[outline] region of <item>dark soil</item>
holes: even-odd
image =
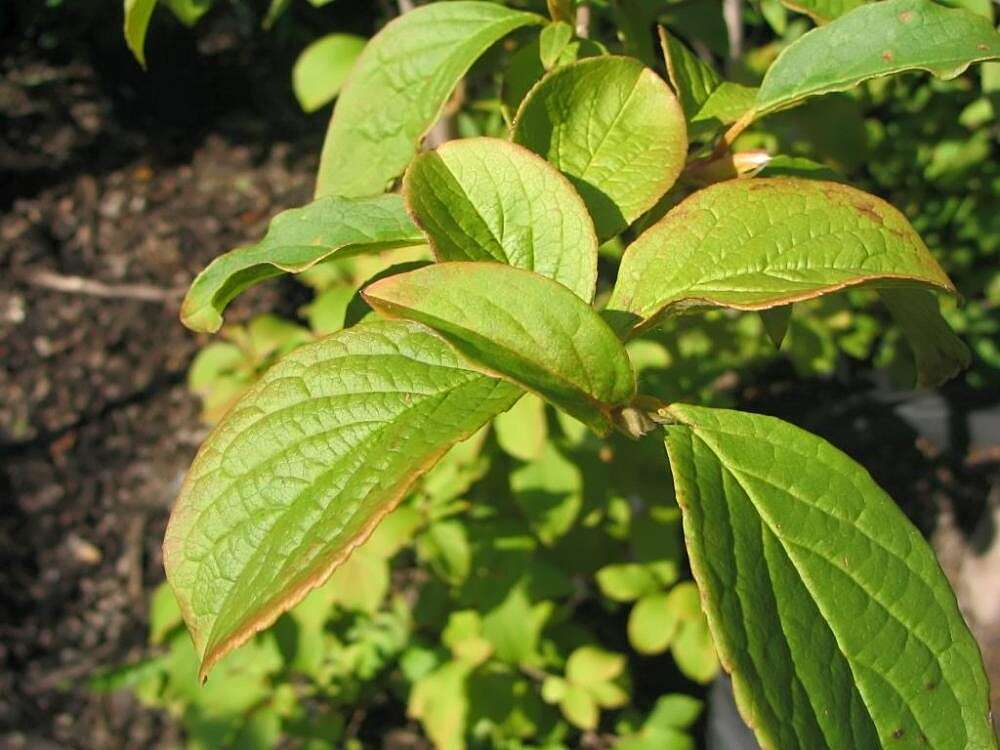
[[[152,78],[143,78],[120,48],[116,18],[104,43],[39,52],[41,33],[10,42],[0,38],[0,375],[0,747],[144,748],[176,745],[179,731],[165,716],[142,707],[126,695],[102,696],[88,691],[85,680],[97,667],[134,661],[145,651],[146,601],[162,577],[160,543],[167,514],[187,465],[205,432],[198,418],[198,405],[183,385],[186,367],[201,342],[177,322],[178,293],[215,254],[261,236],[270,215],[308,200],[323,123],[298,114],[273,66],[289,64],[280,55],[268,57],[221,21],[197,37],[173,28],[154,38]],[[954,441],[946,452],[926,439],[873,391],[832,382],[799,384],[777,371],[778,386],[744,391],[747,408],[782,415],[825,435],[864,462],[926,532],[936,532],[943,558],[961,593],[968,562],[996,541],[988,521],[990,509],[999,504],[1000,456],[994,445]],[[294,282],[278,282],[256,290],[234,305],[229,317],[237,321],[265,308],[294,316],[298,293]],[[981,623],[973,619],[995,676],[1000,674],[1000,622]],[[82,281],[88,292],[53,289]]]

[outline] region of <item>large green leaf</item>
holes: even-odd
[[[215,331],[222,325],[222,311],[230,301],[246,289],[266,279],[286,273],[299,273],[336,254],[341,257],[419,244],[426,240],[407,215],[402,198],[397,195],[384,195],[368,199],[347,199],[332,197],[317,200],[307,206],[282,212],[273,219],[264,238],[256,244],[236,249],[215,259],[195,279],[182,305],[181,316],[185,325],[197,331]]]
[[[863,4],[869,0],[781,0],[782,4],[795,11],[809,15],[817,24],[825,24]]]
[[[269,370],[209,436],[192,465],[174,509],[164,541],[164,564],[201,659],[203,676],[218,659],[268,625],[328,576],[397,504],[415,478],[432,466],[451,445],[471,434],[521,396],[521,389],[472,369],[444,340],[415,322],[375,320],[298,349]]]
[[[675,404],[664,410],[677,423],[667,428],[667,445],[691,563],[722,661],[732,673],[738,706],[764,747],[807,750],[855,748],[995,748],[988,707],[988,686],[976,644],[963,621],[953,594],[929,546],[892,501],[860,466],[824,441],[796,427],[770,417]]]
[[[426,231],[437,259],[447,261],[497,261],[532,271],[561,283],[589,303],[593,298],[597,274],[597,239],[592,222],[582,199],[561,173],[531,151],[506,141],[487,138],[455,140],[418,157],[407,171],[403,185],[406,202],[417,223]]]
[[[497,3],[460,0],[420,6],[387,24],[367,45],[343,88],[330,123],[322,153],[315,195],[366,196],[384,192],[389,184],[402,173],[414,155],[419,141],[437,121],[451,92],[475,60],[496,41],[518,27],[545,22],[539,15],[508,9]]]
[[[950,9],[928,0],[886,0],[860,6],[833,22],[803,35],[783,51],[764,77],[755,106],[758,116],[793,105],[808,97],[849,89],[865,80],[911,70],[925,70],[943,79],[951,79],[962,73],[971,63],[1000,57],[1000,36],[986,18],[962,9]]]
[[[688,197],[636,240],[624,253],[619,277],[608,307],[619,329],[648,327],[663,315],[695,307],[718,306],[757,311],[802,300],[863,283],[912,284],[953,292],[951,283],[903,215],[882,200],[842,184],[795,178],[757,178],[733,180],[713,185]]]
[[[635,381],[628,355],[614,333],[591,307],[562,285],[528,271],[496,263],[457,262],[437,264],[376,282],[362,292],[373,308],[386,315],[417,320],[433,328],[446,337],[467,357],[523,385],[602,433],[608,432],[615,407],[626,405],[635,393]]]
[[[683,112],[669,86],[652,71],[633,58],[604,56],[580,60],[553,71],[534,87],[522,103],[515,119],[512,139],[546,158],[570,178],[586,203],[602,240],[616,235],[647,210],[673,185],[685,163],[687,144]]]

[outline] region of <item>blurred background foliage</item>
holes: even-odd
[[[620,437],[602,441],[531,396],[450,454],[332,578],[274,626],[225,660],[204,687],[197,686],[195,654],[169,589],[161,587],[150,602],[151,659],[96,675],[94,689],[131,689],[147,704],[166,709],[184,724],[190,748],[414,748],[526,750],[614,746],[628,750],[679,750],[703,745],[705,689],[720,669],[682,550],[678,512],[658,441],[625,446]],[[946,83],[916,74],[877,81],[768,118],[743,134],[735,146],[795,157],[787,166],[825,170],[887,199],[905,212],[964,295],[961,304],[945,303],[945,316],[973,350],[973,362],[959,388],[987,390],[1000,384],[1000,268],[1000,175],[997,164],[1000,65],[993,62]],[[873,293],[857,290],[796,306],[780,350],[769,340],[759,315],[721,311],[679,319],[629,344],[644,391],[669,399],[731,404],[737,383],[791,367],[798,375],[872,380],[888,387],[909,387],[915,381],[911,353]],[[292,91],[321,131],[339,84],[364,39],[400,10],[395,2],[276,0],[269,4],[173,0],[155,12],[146,54],[151,71],[171,67],[171,51],[157,42],[188,23],[204,49],[215,28],[236,28],[238,39],[268,35],[281,90]],[[652,26],[662,22],[734,80],[755,85],[779,51],[813,24],[774,0],[745,3],[742,33],[733,37],[716,0],[593,0],[590,37],[566,55],[583,56],[607,50],[637,55],[664,73]],[[376,257],[329,262],[299,277],[310,298],[294,320],[267,314],[224,329],[190,365],[189,384],[210,424],[284,352],[366,315],[356,289],[385,268],[427,256],[418,248]],[[451,110],[453,136],[503,135],[513,106],[543,72],[537,31],[524,31],[501,43],[474,66]],[[48,0],[30,13],[69,13],[90,24],[109,14],[106,0]],[[601,280],[609,288],[625,243],[618,239],[601,248]],[[39,33],[38,43],[56,48],[68,40]],[[992,16],[992,4],[968,0],[966,7]],[[543,2],[508,3],[545,13]]]

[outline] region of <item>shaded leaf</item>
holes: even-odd
[[[402,198],[396,194],[367,199],[323,198],[301,208],[284,211],[272,220],[267,233],[260,242],[234,250],[215,259],[195,279],[185,298],[181,311],[182,322],[191,329],[199,331],[216,331],[222,325],[222,311],[231,300],[246,289],[266,279],[286,273],[299,273],[336,254],[343,257],[424,243],[424,237],[406,214]]]
[[[989,718],[988,688],[977,647],[960,614],[954,596],[929,546],[887,495],[875,485],[865,470],[821,439],[776,418],[675,404],[664,410],[677,423],[667,428],[667,445],[692,566],[723,661],[732,673],[737,703],[763,746],[815,748],[921,746],[944,748],[996,747]]]
[[[471,369],[446,343],[425,328],[415,323],[378,321],[339,333],[296,350],[267,372],[206,440],[186,477],[164,540],[164,563],[206,674],[218,659],[262,629],[330,575],[396,505],[415,478],[432,466],[451,445],[471,434],[521,395],[518,389]]]
[[[818,24],[825,24],[863,4],[869,0],[780,0],[783,5],[794,11],[808,15]]]
[[[603,433],[609,431],[613,409],[628,402],[634,394],[635,382],[628,356],[615,334],[592,308],[563,286],[537,274],[497,263],[440,263],[379,281],[364,290],[364,295],[373,308],[385,315],[420,321],[440,332],[470,359],[513,380],[584,421],[595,430]]]
[[[145,69],[146,63],[144,45],[149,23],[158,0],[124,0],[124,20],[123,31],[127,46],[141,66]]]
[[[439,261],[495,261],[534,271],[563,284],[589,303],[593,297],[597,274],[597,240],[592,222],[583,201],[561,173],[531,151],[508,142],[490,138],[458,139],[417,157],[407,171],[403,186],[406,202],[417,224],[426,232]]]
[[[967,346],[959,339],[940,313],[937,299],[928,291],[917,289],[881,289],[879,295],[902,330],[913,352],[917,373],[917,386],[933,388],[953,378],[970,365],[971,355]]]
[[[602,241],[617,234],[648,209],[674,184],[683,166],[687,149],[683,112],[669,87],[652,71],[633,58],[603,56],[578,61],[553,71],[529,92],[515,118],[512,140],[545,157],[570,179],[586,203]]]
[[[423,5],[391,21],[366,45],[341,93],[326,135],[317,180],[316,195],[367,196],[384,192],[391,182],[402,173],[415,154],[419,142],[439,118],[450,93],[475,60],[495,42],[518,27],[543,23],[541,16],[505,8],[495,2],[460,1]]]

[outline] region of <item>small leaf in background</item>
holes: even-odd
[[[464,750],[466,718],[468,710],[468,701],[466,695],[466,681],[474,665],[461,660],[448,662],[416,682],[411,690],[407,711],[408,716],[419,720],[437,750]]]
[[[565,22],[571,25],[575,23],[575,18],[576,14],[575,7],[575,0],[547,0],[548,11],[552,20],[556,22]]]
[[[523,101],[515,119],[512,140],[540,154],[568,176],[587,205],[602,241],[618,234],[653,205],[674,184],[685,162],[687,146],[683,113],[673,93],[663,80],[635,59],[613,56],[605,56],[577,61],[553,71],[536,86]]]
[[[293,90],[303,110],[307,112],[313,112],[333,100],[338,94],[366,43],[364,38],[348,34],[330,34],[314,41],[302,51],[296,61],[292,71]]]
[[[610,430],[612,408],[629,402],[636,388],[628,356],[616,335],[593,309],[565,287],[538,274],[496,263],[440,263],[377,282],[364,290],[365,299],[383,315],[420,321],[434,328],[472,360],[528,388],[587,423],[593,429],[604,434]]]
[[[963,9],[946,8],[929,0],[886,0],[862,5],[829,24],[806,33],[786,48],[767,72],[758,93],[755,109],[758,116],[796,104],[806,98],[849,89],[868,79],[913,70],[925,70],[945,80],[958,76],[973,62],[1000,58],[1000,36],[987,19]]]
[[[416,158],[404,176],[403,191],[408,207],[418,225],[425,231],[438,261],[496,261],[535,272],[563,284],[588,303],[593,299],[597,275],[597,238],[584,202],[560,171],[530,151],[507,141],[489,138],[455,140]]]
[[[502,97],[503,103],[511,113],[516,112],[524,98],[532,87],[546,74],[547,70],[568,65],[580,59],[607,55],[607,49],[598,42],[590,39],[573,39],[564,46],[549,68],[543,66],[540,35],[521,46],[511,57],[503,74]]]
[[[870,0],[779,0],[783,5],[794,11],[809,15],[819,26],[835,19],[853,9],[862,5]]]
[[[244,290],[266,279],[286,273],[299,273],[336,254],[343,257],[424,243],[424,237],[408,217],[401,197],[396,194],[361,200],[334,198],[319,199],[304,207],[284,211],[272,220],[267,233],[260,242],[234,250],[216,258],[194,280],[183,302],[181,313],[182,322],[192,330],[214,332],[222,325],[222,311],[230,301]]]
[[[580,687],[569,684],[559,702],[560,709],[567,720],[577,728],[589,731],[596,729],[601,714],[596,702],[589,692]]]
[[[732,671],[737,703],[762,745],[778,747],[881,747],[925,745],[945,749],[996,748],[988,707],[989,690],[978,649],[958,609],[954,595],[929,545],[861,466],[819,438],[772,417],[672,403],[666,412],[677,422],[667,428],[667,449],[682,511],[690,559],[722,657]]]
[[[175,629],[183,624],[183,618],[175,596],[169,585],[165,582],[159,585],[155,590],[150,601],[149,618],[149,642],[155,645],[162,644],[165,640]]]
[[[304,310],[311,330],[318,335],[324,335],[333,333],[345,327],[346,312],[349,304],[356,296],[356,291],[349,284],[339,284],[317,294]]]
[[[499,415],[493,422],[498,445],[509,455],[522,461],[529,462],[539,458],[546,443],[548,432],[545,402],[530,392],[524,396],[509,410]]]
[[[637,563],[616,563],[604,567],[598,570],[595,577],[601,592],[612,601],[625,602],[633,601],[658,590],[661,584],[657,578],[648,567]]]
[[[212,7],[214,0],[161,0],[183,24],[189,27],[194,26]]]
[[[123,32],[127,45],[140,65],[145,69],[146,63],[144,45],[149,23],[158,0],[124,0],[124,23]]]
[[[544,544],[550,545],[567,533],[576,521],[583,503],[583,478],[578,467],[551,443],[545,443],[541,453],[537,459],[513,470],[510,476],[510,483],[515,502],[521,509],[533,530]]]
[[[940,313],[938,301],[934,295],[923,289],[879,289],[879,296],[903,332],[914,356],[916,371],[916,386],[924,388],[934,388],[953,378],[970,365],[971,361],[970,351],[963,341],[959,339]]]
[[[695,750],[695,740],[686,730],[693,725],[702,712],[702,703],[696,699],[684,694],[670,694],[660,697],[637,733],[624,737],[615,746],[616,750]]]
[[[681,672],[694,681],[705,684],[713,680],[719,670],[719,660],[706,617],[701,604],[697,588],[694,583],[687,581],[677,585],[669,592],[666,603],[671,612],[679,619],[679,624],[670,644],[671,654]]]
[[[203,677],[216,661],[280,615],[330,574],[395,506],[412,482],[438,460],[451,445],[476,431],[521,395],[516,387],[471,370],[441,338],[415,323],[379,321],[347,330],[298,349],[270,369],[215,429],[194,461],[171,516],[164,543],[164,565],[198,649]]]
[[[574,35],[573,27],[567,22],[556,22],[543,28],[539,36],[539,58],[543,66],[547,71],[557,64]]]
[[[439,577],[450,584],[458,585],[465,581],[469,574],[471,565],[471,552],[465,526],[457,521],[441,520],[431,524],[418,541],[418,549],[422,560],[427,560]]]
[[[681,620],[670,606],[668,592],[657,591],[642,597],[631,610],[628,621],[627,632],[630,643],[637,652],[643,654],[656,654],[664,652],[670,645],[680,626]]]
[[[951,292],[952,284],[902,213],[880,199],[842,184],[792,178],[755,178],[732,180],[710,186],[684,200],[636,240],[625,253],[606,316],[618,326],[631,327],[633,333],[656,323],[660,316],[713,306],[750,310],[765,309],[815,297],[858,284],[889,281]]]
[[[438,119],[453,89],[475,60],[500,38],[520,27],[543,23],[543,17],[510,9],[496,3],[458,0],[420,6],[386,25],[366,46],[341,92],[324,143],[317,180],[316,197],[331,195],[358,197],[380,194],[402,173],[416,153],[418,143]]]

